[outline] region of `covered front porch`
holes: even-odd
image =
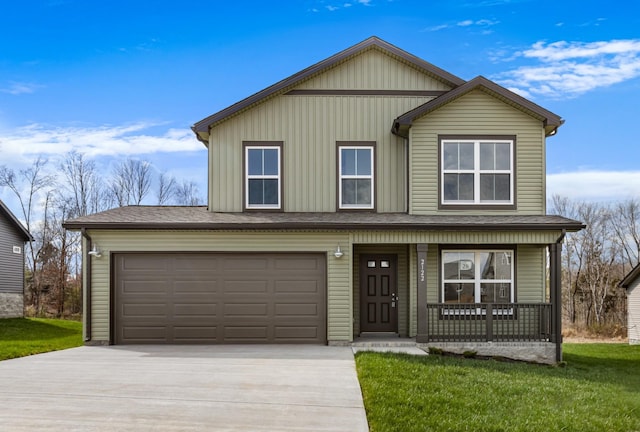
[[[353,316],[353,344],[412,343],[425,349],[432,347],[455,353],[470,351],[482,356],[492,356],[547,363],[553,363],[562,360],[561,339],[560,304],[560,256],[562,236],[547,234],[548,238],[554,238],[555,242],[544,244],[537,243],[517,244],[506,242],[497,244],[423,243],[393,244],[386,243],[352,244]],[[506,289],[506,297],[498,301],[485,301],[484,290],[486,280],[478,280],[477,287],[481,286],[483,294],[475,297],[452,299],[448,292],[445,262],[449,250],[462,251],[478,251],[485,257],[509,251],[512,268],[499,284],[487,284],[491,289]],[[378,338],[370,339],[377,334],[383,335],[385,343]]]

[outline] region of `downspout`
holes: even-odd
[[[556,353],[556,362],[562,362],[562,291],[561,268],[561,263],[562,243],[566,235],[566,229],[563,229],[561,234],[554,244],[552,246],[554,250],[552,256],[554,260],[551,264],[554,270],[552,273],[554,281],[552,281],[554,288],[553,297],[553,302],[555,305],[554,313],[555,329]]]
[[[84,317],[85,323],[85,336],[84,341],[87,342],[91,341],[92,328],[91,323],[92,316],[91,297],[92,290],[91,287],[91,267],[92,269],[91,261],[91,257],[88,252],[92,249],[92,239],[87,233],[85,228],[81,228],[81,234],[87,241],[87,247],[83,251],[83,261],[85,264],[86,277],[85,286],[86,290],[85,295],[85,303],[86,305]]]

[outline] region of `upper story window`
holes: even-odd
[[[260,143],[245,143],[244,152],[245,186],[245,209],[281,209],[282,181],[282,143],[266,143],[258,145]]]
[[[514,205],[514,137],[503,138],[492,137],[488,138],[468,139],[440,138],[441,164],[441,205],[447,205]]]
[[[339,169],[338,190],[339,209],[374,209],[374,163],[375,157],[374,152],[375,148],[374,143],[355,143],[343,142],[338,144],[338,165]]]

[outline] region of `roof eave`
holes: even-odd
[[[515,105],[519,109],[523,111],[532,113],[542,120],[546,136],[551,136],[555,134],[560,126],[564,123],[563,119],[550,111],[507,89],[482,76],[479,76],[471,80],[428,102],[405,113],[394,120],[394,125],[392,130],[404,131],[409,129],[415,120],[434,111],[476,89],[484,89],[508,100]]]
[[[623,288],[628,289],[630,286],[640,274],[640,264],[638,264],[628,273],[618,285],[619,287]]]
[[[92,230],[146,230],[150,231],[165,230],[212,230],[216,231],[225,230],[274,230],[278,231],[293,230],[335,230],[339,231],[354,230],[364,230],[379,231],[383,230],[402,231],[430,231],[445,230],[468,231],[558,231],[565,230],[569,232],[574,232],[583,229],[585,225],[578,223],[532,224],[520,223],[506,224],[502,223],[490,224],[477,224],[443,223],[429,224],[407,223],[343,223],[309,222],[279,222],[257,223],[200,223],[196,222],[178,223],[109,223],[105,222],[83,223],[63,223],[64,228],[73,231],[78,231],[82,229]]]
[[[4,214],[15,228],[20,233],[26,243],[28,240],[29,242],[34,241],[34,237],[31,234],[22,224],[9,209],[1,200],[0,203],[0,212]]]

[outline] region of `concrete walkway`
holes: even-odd
[[[351,347],[261,345],[223,346],[159,346],[83,347],[0,362],[0,429],[8,431],[333,431],[365,432],[368,427]]]

